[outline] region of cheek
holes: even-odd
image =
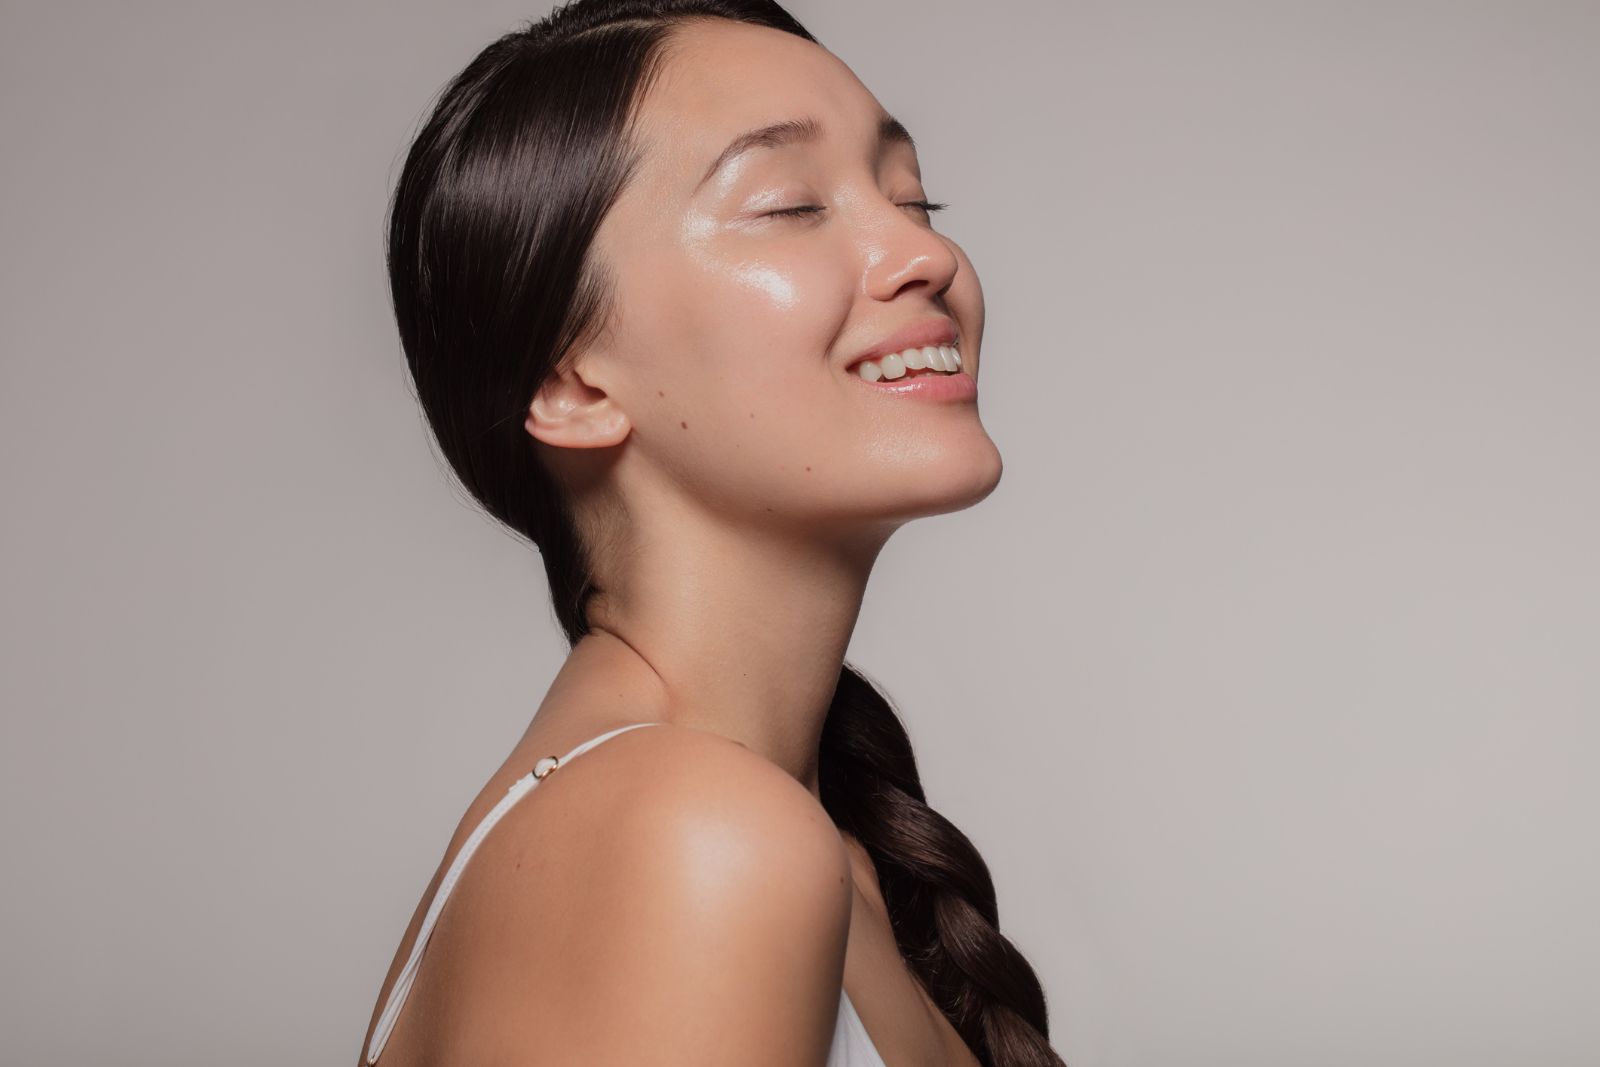
[[[813,318],[826,315],[838,302],[838,292],[843,286],[848,300],[849,270],[823,244],[780,235],[763,238],[726,234],[717,241],[687,244],[683,250],[684,261],[678,264],[689,300],[736,325],[742,322],[756,328],[772,328],[784,319],[800,313]]]
[[[791,315],[746,332],[732,331],[720,335],[714,346],[703,353],[690,403],[712,448],[720,448],[733,465],[757,459],[772,467],[815,446],[820,439],[838,441],[845,407],[844,376],[831,362],[832,324],[813,319],[798,321]],[[691,430],[697,420],[689,418]]]
[[[709,364],[706,376],[683,382],[676,395],[670,390],[651,417],[645,441],[654,463],[669,471],[672,480],[691,489],[692,495],[717,511],[758,514],[814,512],[849,473],[859,468],[865,427],[852,424],[839,373],[828,366],[825,358],[783,344],[749,344],[740,359]]]
[[[714,405],[750,421],[760,422],[824,398],[822,392],[839,376],[829,363],[850,310],[851,287],[848,275],[813,250],[807,255],[797,247],[787,256],[780,248],[757,255],[702,256],[683,275],[681,334],[677,341],[706,387],[704,394],[722,401]]]
[[[647,387],[632,397],[631,416],[657,460],[711,492],[719,481],[730,491],[747,493],[775,475],[818,465],[804,455],[822,446],[843,450],[843,374],[833,364],[839,333],[849,318],[851,293],[848,276],[809,257],[768,254],[759,257],[726,255],[657,266],[643,284],[633,286],[626,348],[634,353],[625,379]]]

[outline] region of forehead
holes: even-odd
[[[718,19],[693,21],[680,28],[665,50],[655,79],[640,101],[634,121],[647,168],[697,180],[732,137],[765,124],[812,114],[820,120],[825,140],[846,143],[873,137],[884,108],[843,61],[819,45],[781,30]]]

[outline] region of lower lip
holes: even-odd
[[[863,386],[877,392],[895,396],[916,397],[934,400],[968,400],[977,398],[977,388],[975,379],[963,370],[952,374],[927,373],[911,377],[905,377],[892,381],[881,380],[869,382],[854,371],[849,372],[850,376]]]

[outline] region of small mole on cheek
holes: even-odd
[[[662,397],[666,396],[665,395],[664,391],[658,391],[658,396]]]
[[[687,429],[687,423],[685,422],[681,422],[680,425],[682,428]]]
[[[812,470],[811,466],[805,466],[805,471],[809,472]]]

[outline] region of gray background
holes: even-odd
[[[907,526],[883,556],[851,650],[908,717],[932,801],[975,839],[997,878],[1003,927],[1034,961],[1051,1001],[1054,1040],[1071,1065],[1592,1065],[1600,1055],[1600,785],[1596,782],[1600,401],[1599,6],[1573,3],[797,3],[792,8],[919,137],[930,196],[953,203],[939,223],[976,261],[988,298],[982,414],[1007,463],[1001,487],[979,507]],[[0,43],[0,466],[2,470],[0,1057],[8,1064],[350,1064],[394,946],[463,808],[523,728],[563,653],[535,556],[463,504],[435,459],[404,377],[379,261],[383,203],[407,138],[433,92],[495,35],[547,10],[542,3],[6,3]]]

